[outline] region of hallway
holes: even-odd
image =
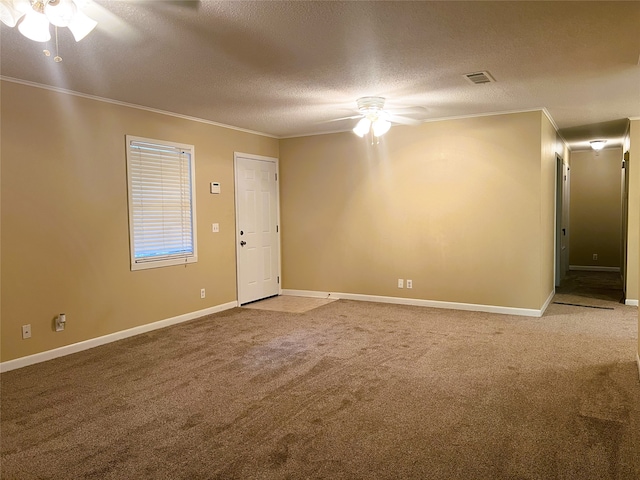
[[[621,303],[624,302],[623,286],[621,277],[619,272],[578,271],[572,269],[561,282],[561,286],[556,288],[556,294],[562,294]]]

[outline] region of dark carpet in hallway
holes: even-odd
[[[556,293],[561,294],[569,294],[587,298],[598,299],[615,302],[622,302],[624,293],[622,280],[619,272],[579,271],[568,271],[560,286],[556,288]]]

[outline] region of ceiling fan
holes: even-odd
[[[408,125],[417,125],[421,123],[420,121],[412,118],[391,113],[390,111],[384,109],[385,101],[385,97],[370,96],[358,98],[356,102],[358,107],[359,115],[346,118],[361,118],[352,131],[360,137],[363,137],[371,131],[374,137],[379,137],[388,132],[391,127],[392,123]]]
[[[0,21],[10,27],[16,27],[26,37],[36,42],[49,42],[52,37],[50,30],[52,25],[55,31],[56,53],[54,59],[58,64],[63,59],[57,54],[58,46],[58,27],[68,27],[77,43],[91,32],[100,23],[102,30],[114,38],[123,38],[136,39],[140,37],[131,25],[105,7],[92,0],[0,0]],[[179,8],[187,8],[193,10],[198,10],[202,0],[166,0],[162,2],[152,2],[141,0],[129,0],[130,5],[136,4],[141,7],[167,10]],[[50,55],[49,50],[43,50],[46,56]]]

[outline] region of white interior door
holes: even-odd
[[[563,235],[564,233],[562,229],[563,205],[564,198],[563,189],[563,160],[558,156],[556,156],[556,207],[555,220],[556,218],[555,235],[556,240],[555,249],[555,286],[558,287],[561,285],[561,281],[563,277],[562,272],[562,251]]]
[[[563,163],[563,195],[562,230],[561,260],[562,276],[564,278],[569,270],[570,238],[570,217],[569,219],[570,211],[570,168],[568,164]]]
[[[569,168],[558,155],[557,157],[556,180],[557,180],[556,191],[556,244],[555,253],[556,257],[555,276],[555,283],[556,287],[560,286],[562,281],[567,273],[569,265],[569,221],[568,217],[569,213]]]
[[[235,157],[236,196],[236,240],[238,287],[238,301],[240,305],[279,294],[280,254],[278,218],[279,214],[277,179],[277,159],[237,153]]]

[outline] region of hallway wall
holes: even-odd
[[[621,172],[622,148],[612,148],[597,152],[592,150],[573,152],[571,156],[570,223],[571,234],[570,243],[570,267],[620,268],[621,218]]]

